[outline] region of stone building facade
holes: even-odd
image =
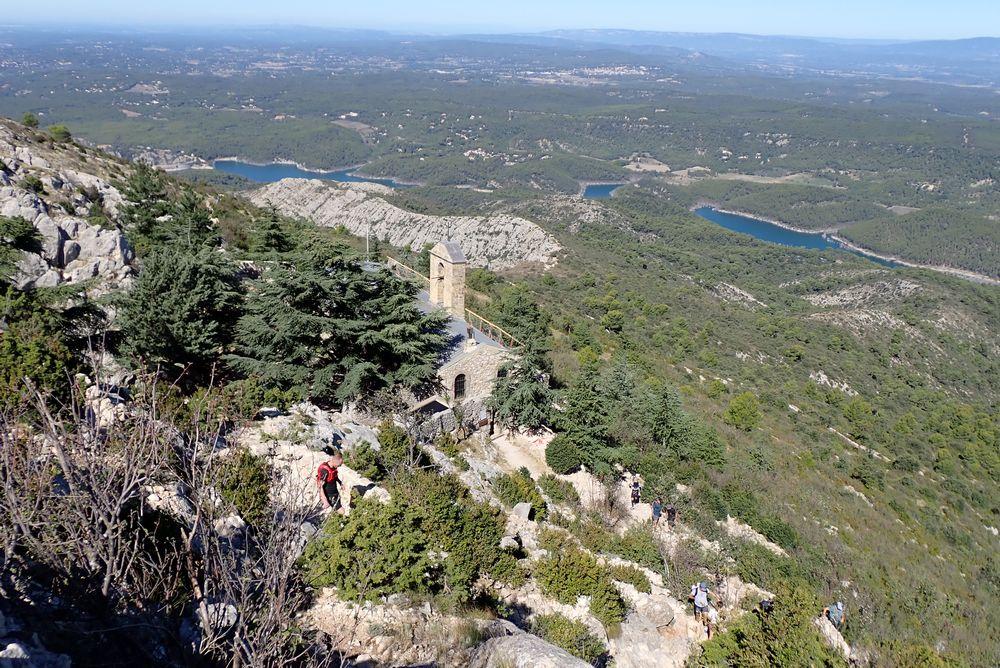
[[[421,294],[424,309],[443,308],[452,316],[448,322],[449,346],[437,371],[441,386],[439,393],[418,403],[415,407],[432,417],[432,422],[442,422],[444,413],[452,413],[455,407],[461,407],[469,421],[479,424],[488,419],[484,406],[484,401],[491,396],[494,384],[506,362],[516,356],[516,352],[468,322],[465,301],[466,258],[457,243],[441,242],[430,251],[429,291]]]

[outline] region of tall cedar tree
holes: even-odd
[[[239,286],[234,268],[218,250],[206,247],[191,251],[168,246],[155,251],[144,260],[142,270],[133,287],[124,297],[121,304],[120,321],[123,337],[122,350],[147,368],[166,367],[187,368],[186,376],[195,381],[209,377],[213,363],[218,360],[231,340],[233,326],[239,314],[240,302]]]
[[[504,427],[511,429],[522,427],[529,429],[538,429],[549,423],[553,396],[546,376],[539,372],[540,365],[534,360],[526,356],[520,360],[504,364],[501,368],[501,375],[495,382],[489,404],[497,423]]]
[[[434,379],[435,366],[445,346],[444,328],[447,316],[442,313],[423,314],[415,306],[415,288],[387,272],[367,272],[341,249],[321,244],[311,248],[293,265],[271,265],[250,291],[245,312],[237,324],[235,353],[226,357],[236,372],[316,400],[332,404],[392,386],[415,388]]]
[[[134,248],[141,255],[151,251],[158,239],[157,230],[161,224],[160,219],[170,213],[172,208],[169,199],[164,175],[153,167],[138,162],[134,170],[122,189],[122,193],[126,203],[121,208],[120,219]]]
[[[507,428],[525,427],[529,429],[537,429],[549,423],[553,397],[548,380],[551,365],[546,355],[549,349],[549,319],[522,288],[513,288],[502,292],[496,308],[496,317],[499,323],[523,343],[520,353],[520,359],[506,364],[502,368],[502,376],[495,382],[489,404],[497,422]]]

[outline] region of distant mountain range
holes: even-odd
[[[591,30],[560,30],[543,33],[537,37],[573,45],[597,44],[621,48],[635,53],[652,54],[658,52],[669,53],[681,49],[703,53],[741,63],[773,68],[860,73],[900,77],[914,77],[958,83],[994,86],[1000,82],[1000,37],[984,37],[956,40],[916,41],[845,40],[782,36],[764,36],[734,33],[685,33],[595,29]]]

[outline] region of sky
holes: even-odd
[[[416,32],[523,32],[563,28],[616,28],[690,32],[731,32],[848,38],[949,39],[979,36],[1000,36],[1000,0],[801,0],[350,0],[50,0],[44,4],[44,24],[52,25],[54,16],[64,23],[139,24],[165,27],[181,25],[237,25],[284,24],[350,28],[368,28]],[[0,23],[40,23],[39,4],[0,0],[5,6]]]

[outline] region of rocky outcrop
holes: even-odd
[[[9,122],[0,123],[0,216],[25,219],[39,232],[40,252],[25,254],[13,279],[18,288],[51,287],[65,283],[77,283],[96,278],[102,292],[117,287],[131,276],[134,254],[123,234],[110,223],[105,228],[84,218],[98,211],[109,221],[116,216],[123,201],[121,194],[108,180],[112,166],[106,158],[86,157],[83,149],[74,145],[49,145],[35,142],[28,132]]]
[[[566,651],[530,634],[526,633],[509,623],[498,622],[491,625],[490,632],[496,636],[477,647],[472,653],[468,664],[469,668],[588,668],[589,664],[573,656]]]
[[[47,651],[41,644],[37,635],[24,628],[15,620],[6,616],[0,610],[0,668],[69,668],[71,664],[69,657]]]
[[[391,188],[373,183],[339,183],[327,181],[300,179],[284,179],[249,192],[247,196],[255,205],[275,207],[284,214],[304,218],[320,226],[333,227],[342,226],[359,235],[370,234],[395,246],[417,248],[446,239],[459,242],[471,265],[500,269],[528,262],[550,263],[560,248],[557,242],[537,225],[523,218],[511,215],[469,216],[434,216],[410,212],[389,203],[383,197],[393,192]]]

